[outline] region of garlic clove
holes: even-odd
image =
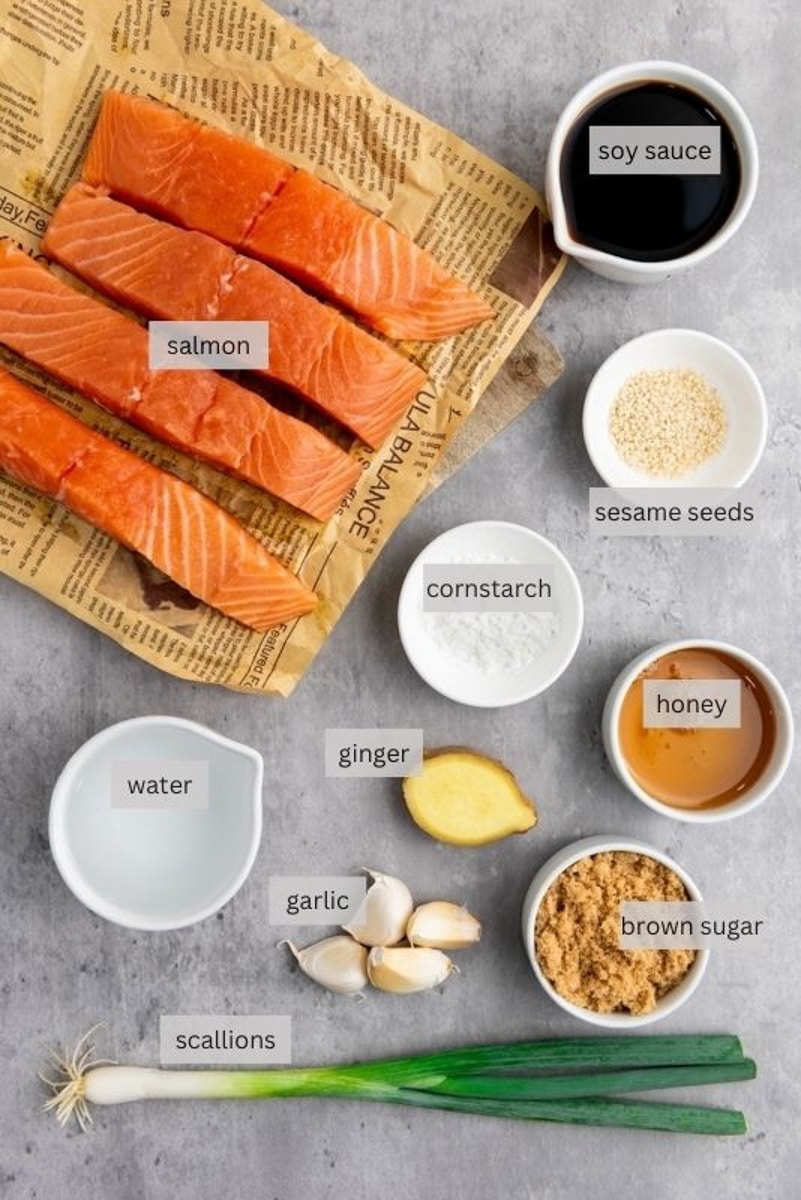
[[[366,869],[373,880],[362,903],[350,923],[342,928],[360,943],[367,946],[391,946],[401,941],[405,937],[406,926],[414,907],[412,896],[407,886],[400,879]]]
[[[463,949],[475,945],[481,938],[481,923],[464,907],[450,902],[436,901],[424,904],[415,909],[408,921],[406,935],[411,946],[428,947],[443,949]]]
[[[288,946],[303,972],[326,989],[341,994],[352,995],[361,993],[369,984],[366,968],[367,949],[348,936],[338,935],[327,938],[300,951],[290,940],[280,943]]]
[[[379,990],[399,994],[406,994],[427,990],[441,984],[456,967],[447,956],[438,949],[406,947],[374,947],[369,953],[367,960],[367,972],[370,983]]]

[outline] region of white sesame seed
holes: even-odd
[[[720,394],[702,374],[688,367],[650,371],[640,371],[628,378],[613,400],[609,421],[610,436],[619,454],[628,465],[651,476],[674,478],[687,474],[721,450],[727,433],[726,413]]]

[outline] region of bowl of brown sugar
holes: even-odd
[[[709,951],[686,949],[622,949],[619,944],[621,928],[621,905],[627,901],[661,902],[701,900],[700,890],[686,872],[664,853],[633,839],[596,836],[575,841],[552,856],[535,875],[524,900],[522,925],[524,942],[535,976],[547,994],[564,1010],[591,1024],[607,1028],[628,1029],[653,1023],[676,1011],[695,991],[707,966]]]

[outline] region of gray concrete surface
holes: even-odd
[[[798,773],[757,814],[709,829],[690,827],[652,815],[624,794],[606,766],[597,728],[604,694],[616,671],[634,652],[665,637],[698,633],[727,638],[759,654],[779,673],[797,703],[799,662],[793,589],[798,580],[798,393],[794,343],[799,269],[798,21],[788,0],[761,7],[745,0],[616,4],[471,0],[453,4],[313,0],[279,7],[381,83],[534,182],[541,182],[549,133],[562,104],[580,83],[608,65],[643,57],[678,58],[713,73],[733,89],[752,116],[762,150],[762,183],[750,221],[727,249],[696,273],[648,291],[621,288],[571,267],[540,319],[567,357],[565,376],[549,395],[404,523],[301,687],[288,702],[272,702],[191,686],[159,674],[23,588],[1,578],[3,640],[0,764],[0,1052],[6,1077],[0,1102],[0,1195],[34,1200],[122,1200],[365,1197],[548,1200],[649,1195],[664,1200],[791,1200],[799,1194],[798,898]],[[538,992],[518,939],[518,914],[527,881],[551,849],[579,835],[602,832],[635,834],[676,855],[710,896],[741,896],[769,907],[773,919],[760,942],[716,953],[700,991],[664,1031],[737,1030],[760,1064],[759,1081],[730,1089],[750,1118],[748,1137],[720,1140],[525,1125],[333,1102],[133,1106],[100,1112],[91,1135],[62,1131],[39,1111],[43,1046],[104,1020],[103,1048],[124,1060],[155,1064],[159,1012],[288,1012],[293,1016],[296,1061],[333,1063],[455,1044],[586,1032]],[[62,763],[85,738],[114,720],[157,711],[195,718],[259,747],[266,759],[265,842],[249,884],[218,918],[177,934],[139,935],[97,920],[67,893],[49,857],[45,830],[49,791]],[[586,533],[586,492],[595,480],[581,441],[579,407],[595,365],[616,345],[643,330],[682,323],[721,335],[745,353],[763,380],[772,412],[769,444],[757,480],[765,515],[760,536],[743,541],[590,540]],[[460,708],[426,689],[404,660],[393,621],[397,590],[410,559],[429,538],[459,521],[494,516],[527,523],[557,541],[580,575],[587,602],[585,637],[571,670],[540,699],[496,713]],[[343,873],[365,863],[400,873],[420,897],[448,891],[484,917],[485,939],[443,991],[409,999],[373,995],[361,1006],[326,994],[292,971],[265,917],[270,873]],[[540,803],[541,826],[531,835],[472,852],[436,845],[409,824],[392,783],[325,781],[321,774],[323,729],[329,724],[424,726],[429,740],[471,742],[507,760]]]

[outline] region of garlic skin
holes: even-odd
[[[400,947],[374,947],[369,953],[367,960],[367,972],[370,983],[379,990],[397,994],[408,994],[427,990],[442,984],[456,967],[449,958],[439,950],[430,948]]]
[[[445,950],[469,948],[479,942],[481,934],[481,923],[464,907],[450,902],[437,901],[424,904],[416,908],[409,919],[406,930],[407,939],[412,947],[431,947]]]
[[[328,990],[339,994],[350,995],[361,994],[368,985],[366,948],[345,935],[335,935],[300,950],[289,940],[282,943],[288,946],[303,972],[317,983]]]
[[[356,941],[368,947],[395,945],[405,937],[407,923],[415,905],[408,887],[399,879],[366,869],[373,880],[362,903],[349,924],[342,927]]]

